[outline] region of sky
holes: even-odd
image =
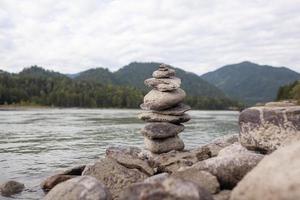
[[[199,74],[214,70],[224,65],[241,62],[246,60],[262,64],[288,67],[300,73],[300,0],[173,0],[32,0],[0,0],[0,69],[12,72],[17,72],[32,65],[38,65],[48,69],[65,73],[74,73],[94,67],[104,67],[114,71],[127,64],[134,61],[148,62],[153,61],[166,63]]]

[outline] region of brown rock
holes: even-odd
[[[134,147],[114,146],[106,148],[106,157],[116,160],[118,163],[130,169],[137,169],[142,172],[150,176],[154,174],[154,169],[150,166],[149,162],[152,162],[143,157],[142,155],[142,151],[140,148]]]
[[[250,150],[256,150],[265,153],[270,153],[275,150],[280,146],[287,145],[295,141],[300,140],[300,106],[288,106],[284,107],[255,107],[244,110],[240,115],[239,119],[240,131],[240,143],[245,147]]]
[[[92,177],[86,176],[80,176],[64,182],[58,185],[51,190],[43,199],[46,200],[111,200],[112,198],[110,193],[106,187],[105,185],[104,185],[96,179]]]
[[[24,184],[20,183],[16,181],[8,181],[0,185],[0,192],[2,196],[4,196],[8,197],[15,194],[19,193],[23,191],[25,187]]]
[[[244,153],[242,154],[235,154],[231,155],[214,157],[197,163],[191,167],[196,169],[201,170],[207,171],[216,176],[222,188],[231,189],[251,170],[255,167],[264,156],[260,154],[250,153]]]
[[[127,187],[134,183],[141,182],[148,177],[145,173],[143,173],[136,169],[129,169],[119,164],[114,160],[112,159],[106,158],[98,161],[93,165],[89,166],[86,167],[83,173],[83,175],[88,175],[96,178],[101,182],[107,186],[112,194],[113,198],[118,198],[119,194]]]
[[[214,200],[228,200],[230,199],[231,191],[232,190],[223,190],[221,191],[217,194],[213,195]]]
[[[192,182],[176,178],[168,178],[159,183],[143,183],[135,184],[126,189],[122,194],[120,199],[123,200],[129,200],[127,199],[134,200],[213,200],[211,195],[204,189],[200,187],[196,184]]]
[[[300,153],[300,142],[298,141],[293,144],[280,148],[264,158],[258,165],[243,178],[233,190],[231,196],[230,200],[250,200],[259,199],[282,200],[293,200],[300,199],[300,161],[299,157]]]
[[[220,189],[220,186],[218,181],[216,177],[210,173],[206,171],[202,171],[192,168],[188,168],[190,169],[187,169],[179,171],[173,173],[172,176],[177,178],[181,178],[185,180],[191,181],[195,183],[204,188],[212,194],[213,194],[217,193]]]
[[[184,126],[182,125],[177,125],[169,123],[162,123],[156,122],[158,123],[150,123],[145,126],[141,131],[141,132],[144,136],[149,138],[152,139],[161,139],[171,137],[173,137],[177,135],[184,130]]]
[[[49,177],[41,183],[41,188],[46,192],[50,191],[53,188],[58,184],[70,179],[73,178],[78,177],[73,175],[55,174],[57,175],[54,175],[50,177]]]
[[[162,92],[154,89],[149,92],[144,98],[144,106],[152,110],[163,110],[174,107],[183,101],[186,95],[186,93],[181,89],[179,88],[175,90],[170,92]]]
[[[154,153],[163,153],[168,152],[172,150],[177,150],[179,151],[184,149],[184,144],[182,140],[177,136],[173,137],[172,137],[164,139],[155,139],[151,140],[146,137],[144,137],[145,148],[149,150]]]

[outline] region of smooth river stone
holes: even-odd
[[[171,69],[167,69],[169,70],[161,71],[163,70],[158,70],[154,71],[152,75],[154,78],[159,78],[157,79],[162,78],[168,78],[174,76],[175,76],[175,70]]]
[[[95,178],[88,176],[79,176],[79,177],[71,179],[65,182],[59,184],[50,191],[43,199],[44,200],[98,200],[110,200],[112,199],[111,195],[109,191],[104,184],[103,184]]]
[[[153,110],[151,111],[154,113],[156,113],[166,115],[176,115],[174,116],[183,115],[187,110],[188,112],[191,108],[191,107],[185,104],[181,103],[176,106],[168,109],[159,111]],[[148,106],[147,108],[144,104],[141,104],[140,107],[144,110],[150,110]]]
[[[144,141],[146,149],[150,150],[151,152],[160,154],[161,153],[165,153],[173,150],[177,150],[180,151],[184,149],[184,144],[182,140],[177,136],[173,137],[172,137],[164,139],[152,139],[154,140],[149,139],[146,137],[144,137]]]
[[[171,91],[176,89],[180,87],[181,83],[181,80],[179,78],[175,77],[169,77],[171,78],[166,78],[158,79],[154,78],[146,79],[144,82],[146,86],[155,88],[156,89],[163,92],[166,91]]]
[[[184,126],[182,125],[177,125],[169,123],[162,123],[156,122],[158,123],[151,123],[146,125],[141,131],[142,134],[147,137],[151,139],[161,139],[171,137],[177,136],[176,135],[184,130]]]
[[[140,114],[139,113],[138,118],[147,122],[167,122],[177,124],[183,123],[189,121],[191,119],[190,115],[186,114],[178,116],[167,115],[157,114],[159,113],[148,112],[144,112]]]
[[[163,110],[174,107],[176,105],[182,102],[186,96],[186,95],[185,91],[179,88],[170,92],[162,92],[154,89],[149,92],[144,98],[144,106],[152,110],[156,110],[158,111]]]

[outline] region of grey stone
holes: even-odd
[[[153,110],[152,112],[165,115],[175,115],[175,116],[179,115],[183,115],[185,112],[190,110],[191,108],[191,107],[182,103],[176,106],[165,110],[159,111],[157,111]]]
[[[251,170],[255,167],[264,156],[260,154],[250,153],[244,153],[242,154],[238,154],[216,157],[211,158],[197,163],[191,167],[196,169],[201,170],[207,171],[216,176],[222,188],[231,189]]]
[[[162,123],[158,122],[156,123],[150,123],[145,126],[141,131],[142,134],[150,139],[161,139],[175,136],[177,135],[184,130],[184,126],[182,125],[177,125],[169,123]]]
[[[177,178],[181,178],[185,180],[191,181],[195,183],[204,188],[212,194],[213,194],[217,193],[220,189],[220,185],[216,177],[210,173],[206,171],[201,171],[197,169],[193,168],[188,168],[190,169],[181,170],[173,173],[172,176]]]
[[[221,191],[217,194],[213,195],[214,200],[228,200],[230,199],[231,191],[232,190],[223,190]]]
[[[167,122],[177,124],[183,123],[188,121],[192,118],[187,114],[186,114],[179,116],[165,115],[159,114],[152,112],[143,112],[138,115],[138,118],[147,122]]]
[[[251,151],[250,151],[241,145],[241,144],[237,142],[235,143],[234,143],[224,148],[219,151],[218,156],[224,156],[237,154],[246,153],[256,153]]]
[[[151,140],[146,137],[145,136],[144,141],[146,149],[147,149],[154,153],[163,153],[168,152],[172,150],[177,150],[179,151],[184,149],[184,144],[182,140],[177,136],[173,137],[172,137],[164,139],[155,139]]]
[[[53,188],[58,184],[73,178],[78,177],[73,175],[56,174],[56,175],[51,176],[45,179],[41,184],[41,188],[46,192],[50,191]]]
[[[282,200],[293,200],[300,199],[300,161],[299,157],[300,153],[300,142],[298,141],[293,144],[280,148],[264,158],[260,163],[243,178],[233,190],[231,196],[230,200],[250,200],[259,199]]]
[[[168,92],[162,92],[154,89],[149,92],[144,98],[144,106],[152,110],[163,110],[174,107],[175,106],[182,102],[186,96],[186,94],[183,89],[178,88],[178,89]]]
[[[113,198],[118,198],[119,194],[127,187],[134,183],[141,182],[148,177],[146,174],[136,169],[129,169],[121,165],[116,161],[112,159],[106,158],[105,158],[98,161],[94,164],[90,166],[86,166],[85,171],[84,169],[83,175],[86,175],[94,177],[107,186],[112,194]]]
[[[167,68],[169,69],[164,68],[164,70],[158,70],[154,71],[152,75],[153,77],[158,79],[161,78],[168,78],[174,76],[175,76],[175,70],[173,69]]]
[[[150,176],[154,174],[154,170],[149,163],[152,162],[148,160],[144,157],[142,157],[142,151],[140,148],[134,147],[115,146],[111,146],[106,149],[106,157],[116,160],[118,163],[130,169],[137,169],[142,172]]]
[[[24,184],[20,183],[16,181],[8,181],[0,185],[0,191],[2,196],[6,196],[8,197],[15,194],[19,193],[23,191],[25,187]]]
[[[300,140],[300,106],[288,106],[284,107],[253,107],[245,110],[241,113],[239,118],[240,132],[240,143],[245,147],[250,150],[256,150],[265,153],[270,153],[275,150],[280,146],[288,145],[294,141]]]
[[[219,151],[226,147],[231,145],[232,144],[236,142],[238,142],[238,138],[239,138],[238,134],[230,134],[232,135],[227,135],[220,137],[205,145],[199,147],[194,150],[197,151],[202,151],[202,149],[208,149],[210,157],[214,157],[218,155]]]
[[[180,87],[181,83],[181,80],[179,78],[175,77],[171,77],[169,78],[164,78],[158,79],[154,78],[146,79],[144,82],[146,86],[155,88],[156,89],[163,92],[168,91],[172,91]]]
[[[163,173],[161,173],[150,177],[144,180],[144,183],[160,183],[162,182],[169,177],[171,176],[167,173],[165,172]]]
[[[205,189],[190,181],[182,180],[184,179],[172,178],[171,177],[166,179],[159,183],[141,183],[135,184],[126,189],[122,194],[120,199],[123,200],[129,200],[127,199],[134,200],[213,200],[211,195]]]
[[[104,185],[96,179],[92,177],[86,176],[80,176],[64,182],[58,185],[51,190],[43,199],[46,200],[111,200],[112,198],[110,193],[106,187],[105,185]]]

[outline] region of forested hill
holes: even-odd
[[[76,78],[70,78],[66,75],[51,71],[35,66],[25,69],[21,72],[17,74],[5,72],[0,73],[0,105],[6,104],[29,105],[39,105],[65,107],[112,108],[138,108],[142,101],[145,92],[139,88],[122,84],[121,79],[116,83],[114,79],[109,79],[111,72],[103,68],[103,73],[97,73],[100,69],[91,69],[91,74],[95,75],[95,77],[83,75],[85,73],[81,73],[81,76]],[[227,98],[215,98],[202,96],[196,95],[198,96],[188,96],[185,101],[195,109],[226,109],[233,106],[239,106],[238,103]],[[104,78],[98,80],[99,75],[109,78],[104,79]],[[132,79],[139,76],[137,73]]]
[[[207,73],[201,76],[204,79],[213,84],[219,88],[232,98],[234,98],[245,102],[249,104],[254,104],[258,102],[265,102],[275,100],[279,87],[300,79],[300,74],[287,68],[283,67],[275,67],[264,65],[259,65],[254,63],[248,62],[242,62],[242,63],[224,66],[215,71]]]
[[[113,73],[107,69],[101,68],[92,69],[82,72],[77,75],[75,79],[80,80],[93,81],[99,83],[108,83],[116,85],[122,85],[131,86],[144,91],[148,90],[144,84],[144,80],[148,78],[152,77],[152,72],[156,70],[160,64],[160,63],[151,62],[149,63],[134,62],[125,66],[117,71]],[[197,75],[193,73],[187,72],[183,70],[178,68],[174,68],[176,71],[176,76],[182,79],[182,87],[188,95],[193,96],[203,96],[217,98],[226,98],[225,94],[219,89],[213,85],[204,80]]]
[[[281,87],[280,88],[277,95],[277,100],[292,100],[290,99],[296,100],[300,105],[300,81],[296,81],[292,83]]]

